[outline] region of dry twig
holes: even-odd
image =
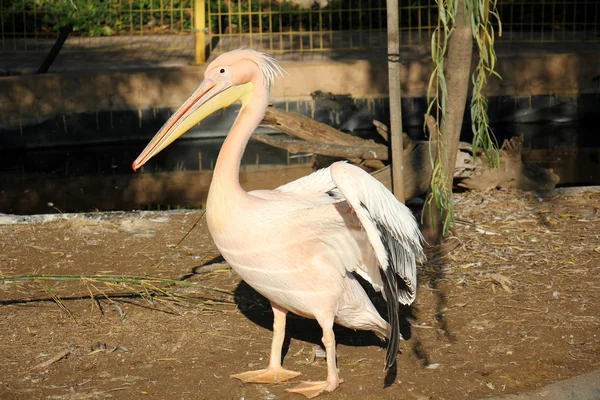
[[[39,364],[38,364],[31,368],[31,370],[36,370],[45,368],[57,362],[71,354],[73,350],[73,346],[70,346],[70,347],[64,350],[47,360]]]

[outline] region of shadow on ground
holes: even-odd
[[[246,282],[241,281],[234,291],[235,301],[242,314],[255,324],[272,331],[273,317],[269,301],[253,289]],[[284,342],[282,354],[284,359],[289,349],[291,338],[323,347],[321,342],[322,332],[321,328],[315,320],[304,318],[289,312],[286,325],[286,338]],[[376,346],[385,347],[386,343],[381,341],[372,331],[357,331],[335,324],[334,329],[337,344],[348,346]],[[401,309],[401,331],[405,340],[411,337],[410,324],[406,319],[411,317],[411,308]],[[372,290],[367,290],[382,315],[386,319],[385,304],[381,296],[372,296]],[[384,383],[385,387],[391,385],[396,379],[397,373],[395,364],[387,373]]]

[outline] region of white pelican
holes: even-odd
[[[285,334],[286,315],[288,311],[317,320],[323,331],[322,341],[326,350],[327,376],[325,381],[301,383],[288,391],[302,394],[310,398],[337,388],[342,381],[338,376],[333,324],[337,323],[349,328],[374,331],[378,336],[388,338],[385,370],[394,365],[399,344],[399,304],[412,304],[416,294],[416,261],[424,258],[418,226],[410,211],[393,196],[381,183],[359,168],[343,162],[339,162],[274,190],[244,191],[239,184],[240,162],[249,138],[264,116],[269,100],[269,88],[282,69],[273,58],[250,49],[240,49],[219,56],[206,68],[204,80],[179,109],[174,113],[133,163],[134,171],[208,115],[239,100],[243,106],[220,150],[208,196],[206,216],[209,230],[218,249],[234,270],[252,287],[270,301],[274,315],[272,344],[269,364],[266,369],[231,375],[244,382],[273,383],[295,378],[299,373],[281,368],[281,350]],[[365,279],[386,298],[390,324],[381,317],[353,273]]]

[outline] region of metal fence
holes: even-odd
[[[600,1],[594,0],[498,0],[498,9],[502,21],[503,31],[502,41],[547,43],[552,42],[600,42]]]
[[[334,51],[379,49],[386,47],[386,0],[308,0],[291,3],[274,0],[212,0],[206,7],[211,41],[209,45],[212,52],[222,52],[244,45],[260,48],[272,53]],[[600,2],[596,0],[498,0],[498,11],[502,21],[503,35],[499,40],[503,42],[567,42],[600,41]],[[401,47],[428,44],[437,23],[437,3],[433,0],[400,1],[399,8],[401,39]]]
[[[73,29],[62,52],[81,52],[134,50],[142,52],[150,50],[180,50],[192,53],[192,39],[194,0],[0,0],[0,54],[43,52],[48,51],[56,40],[60,27],[70,25]]]
[[[177,51],[202,63],[208,54],[217,54],[245,45],[272,53],[287,53],[300,54],[324,52],[363,51],[386,48],[386,0],[225,0],[0,0],[0,53],[38,52],[50,49],[56,37],[58,29],[65,24],[72,24],[74,31],[67,42],[65,51],[170,51]],[[598,0],[498,0],[498,10],[502,20],[503,31],[502,42],[600,42],[600,5]],[[433,0],[400,0],[400,25],[402,46],[427,45],[437,22],[437,3]]]
[[[211,41],[209,45],[212,52],[220,52],[245,45],[275,53],[311,52],[360,50],[385,48],[387,43],[386,22],[386,0],[340,0],[298,1],[291,3],[274,0],[259,1],[245,0],[216,0],[207,5],[207,17]],[[436,5],[431,1],[401,1],[399,6],[400,24],[403,44],[408,45],[428,41],[436,23]]]

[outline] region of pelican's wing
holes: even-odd
[[[355,212],[363,227],[373,248],[382,273],[382,279],[392,284],[397,280],[397,300],[406,305],[413,303],[416,293],[416,261],[424,259],[421,243],[422,237],[415,219],[410,210],[396,199],[383,184],[358,167],[342,162],[337,162],[330,167],[332,178],[338,188]]]
[[[388,306],[391,330],[386,360],[386,368],[391,367],[395,361],[400,336],[398,315],[399,307],[398,301],[403,304],[408,305],[414,301],[416,294],[416,261],[424,259],[421,243],[422,237],[414,217],[408,208],[401,203],[388,191],[386,187],[366,172],[355,166],[339,161],[330,167],[332,178],[339,190],[353,209],[366,233],[380,268],[379,272]],[[373,276],[372,281],[380,280]],[[367,270],[369,274],[373,274],[372,270]]]
[[[281,186],[273,190],[257,190],[249,192],[249,194],[266,200],[280,200],[287,201],[290,207],[303,209],[307,207],[311,208],[316,206],[335,203],[344,200],[331,178],[330,168],[325,168],[316,171],[308,175]]]
[[[331,175],[330,168],[322,168],[306,176],[279,187],[275,190],[280,192],[289,193],[296,193],[311,196],[325,195],[334,190],[336,186]]]

